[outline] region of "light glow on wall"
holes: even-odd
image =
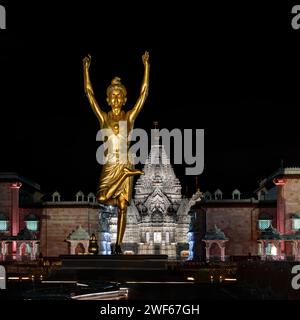
[[[161,233],[162,232],[154,232],[154,243],[161,243],[162,238]]]
[[[266,250],[266,255],[277,256],[277,249],[275,245],[270,243],[268,243],[265,250]]]
[[[38,229],[38,221],[26,221],[26,226],[28,230],[33,231],[37,231]]]
[[[258,221],[259,225],[259,229],[261,230],[264,230],[270,227],[271,225],[271,220],[260,220]]]
[[[8,225],[7,221],[3,220],[5,221],[0,221],[0,231],[7,231],[8,229]]]
[[[273,246],[272,244],[271,251],[271,255],[273,256],[277,256],[277,249],[274,244]]]
[[[299,230],[300,228],[300,219],[298,218],[294,218],[293,220],[292,218],[293,228],[295,230]]]

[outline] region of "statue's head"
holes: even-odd
[[[121,83],[121,79],[117,77],[115,77],[111,82],[110,86],[107,89],[107,101],[110,106],[111,106],[113,114],[118,115],[121,111],[122,106],[125,105],[125,104],[127,100],[127,96],[126,98],[127,92],[125,86]]]

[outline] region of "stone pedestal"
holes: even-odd
[[[69,255],[64,255],[60,257],[62,264],[62,269],[85,270],[89,269],[93,270],[97,269],[98,270],[167,270],[168,255],[89,255],[85,256]]]

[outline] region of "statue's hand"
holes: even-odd
[[[142,59],[145,66],[149,61],[149,52],[147,51],[145,51],[144,56],[143,54]]]
[[[91,63],[91,56],[89,53],[88,56],[86,56],[83,60],[83,64],[85,68],[89,68]]]

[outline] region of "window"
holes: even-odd
[[[6,215],[2,213],[0,213],[0,232],[7,231],[8,229],[8,219]]]
[[[232,199],[235,200],[240,200],[240,196],[241,194],[239,190],[237,189],[235,189],[232,193]]]
[[[38,221],[26,221],[26,226],[28,230],[33,231],[37,231],[38,229]]]
[[[266,194],[263,190],[262,192],[261,190],[259,200],[265,200],[266,196]]]
[[[61,197],[59,193],[57,191],[53,193],[52,196],[52,202],[60,202],[61,201]]]
[[[83,202],[84,200],[84,195],[82,191],[78,191],[76,195],[76,202]]]
[[[205,200],[212,200],[212,196],[210,192],[208,191],[206,191],[204,195]]]
[[[154,243],[161,243],[162,237],[161,236],[161,232],[154,232]]]
[[[258,225],[260,230],[264,230],[270,227],[271,225],[271,220],[267,219],[269,220],[264,220],[261,219],[258,221]]]
[[[89,193],[91,194],[88,194],[88,202],[93,203],[95,202],[95,195],[93,193]]]
[[[292,226],[293,230],[300,230],[300,218],[293,218],[292,221]]]
[[[0,222],[0,231],[7,231],[8,227],[8,222],[4,220],[3,220],[1,221]]]
[[[26,228],[31,231],[38,231],[38,224],[39,220],[37,216],[34,214],[30,214],[24,219],[26,226]]]
[[[220,189],[219,189],[217,190],[216,190],[214,194],[215,200],[222,200],[222,193]]]

